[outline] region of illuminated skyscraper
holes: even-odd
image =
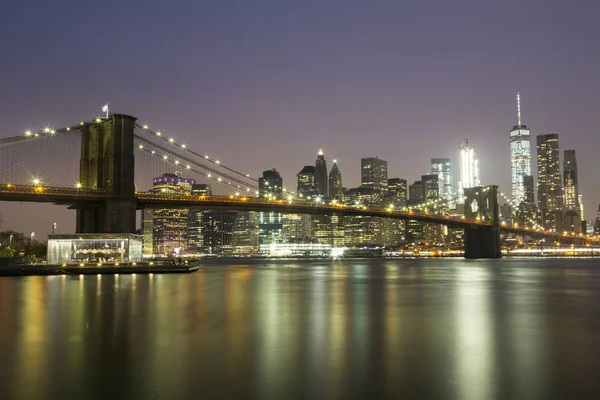
[[[318,153],[318,155],[315,166],[315,187],[318,195],[325,197],[329,196],[328,185],[328,175],[326,161],[324,155],[322,147]]]
[[[343,196],[342,175],[337,165],[337,161],[338,160],[334,159],[332,168],[329,174],[329,198],[338,200],[342,200]]]
[[[387,161],[379,159],[378,157],[361,158],[361,187],[374,189],[377,193],[382,193],[387,189],[388,171],[388,166]]]
[[[431,160],[431,174],[434,174],[438,176],[439,192],[439,197],[451,200],[453,196],[453,179],[451,159],[447,158],[435,158]]]
[[[553,211],[562,209],[562,181],[560,171],[560,162],[559,141],[558,134],[553,133],[551,134],[543,134],[537,136],[537,154],[538,176],[538,202],[540,210],[546,210]]]
[[[531,155],[530,132],[526,125],[522,124],[520,108],[520,94],[517,92],[517,123],[510,132],[510,152],[511,174],[512,199],[515,204],[519,204],[525,200],[525,185],[524,176],[531,176]]]
[[[469,145],[466,138],[460,147],[460,175],[459,190],[461,195],[463,193],[464,189],[481,186],[479,171],[479,162],[476,155],[475,148]]]
[[[312,197],[316,195],[316,185],[315,181],[316,175],[316,170],[315,166],[305,166],[297,175],[297,194],[304,198],[308,198]]]
[[[579,198],[577,164],[575,150],[565,150],[563,162],[564,164],[564,205],[566,211],[576,211],[579,215]]]
[[[188,243],[188,209],[154,209],[152,216],[152,243],[154,255],[171,255],[187,249]],[[151,192],[157,192],[163,194],[189,194],[192,190],[192,186],[197,182],[192,179],[184,179],[180,173],[172,174],[167,173],[160,177],[154,179]]]
[[[282,214],[277,212],[260,212],[259,217],[259,245],[275,243],[279,243],[283,239],[282,230]],[[283,187],[282,178],[278,171],[272,169],[263,172],[263,176],[259,178],[259,196],[263,198],[277,199],[281,199]]]

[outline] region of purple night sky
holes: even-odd
[[[220,159],[225,164],[256,175],[275,166],[283,175],[285,188],[295,189],[296,172],[315,160],[321,136],[329,166],[337,156],[345,187],[359,185],[360,157],[377,156],[388,161],[390,177],[405,178],[411,183],[430,170],[430,158],[452,157],[455,177],[458,181],[458,147],[465,137],[475,146],[480,160],[482,184],[499,184],[502,191],[510,192],[509,131],[516,122],[515,92],[521,91],[523,122],[531,128],[534,143],[536,134],[558,132],[561,150],[576,148],[581,192],[584,197],[586,219],[593,219],[600,199],[600,183],[597,139],[600,122],[600,24],[600,4],[592,1],[445,1],[355,1],[265,1],[55,1],[20,1],[3,7],[0,17],[0,40],[2,51],[2,138],[49,124],[58,127],[92,118],[108,100],[112,111],[138,116],[139,120]],[[57,220],[60,232],[73,232],[75,212],[57,206],[0,203],[4,229],[36,232],[40,240]]]

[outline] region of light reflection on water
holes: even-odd
[[[600,388],[598,347],[600,334],[600,272],[594,260],[404,260],[280,261],[213,261],[191,275],[142,275],[0,278],[0,391],[2,399],[73,398],[273,398],[425,398],[474,399],[595,397]]]

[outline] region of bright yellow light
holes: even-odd
[[[139,147],[141,149],[143,149],[143,144],[140,144]]]
[[[167,160],[168,158],[167,154],[166,156],[165,154],[163,157],[164,160]]]
[[[179,160],[176,160],[175,163],[177,165],[179,165]]]
[[[31,130],[26,130],[25,132],[25,136],[31,136],[32,134]]]
[[[187,145],[186,147],[186,144],[182,144],[181,147],[184,149],[186,149]]]
[[[32,182],[33,182],[33,184],[37,186],[38,185],[40,184],[40,179],[36,178],[34,178]]]
[[[80,189],[82,186],[83,185],[79,182],[78,181],[75,185],[77,189]]]
[[[161,136],[163,134],[159,131],[157,131],[156,134],[157,136]]]
[[[101,118],[97,117],[94,119],[94,122],[99,123],[101,122]]]
[[[44,127],[43,131],[44,133],[48,133],[50,132],[50,128],[47,126],[45,127]]]
[[[216,164],[220,164],[220,161],[218,160],[215,161]]]
[[[149,126],[148,128],[148,125],[143,125],[143,129],[146,130],[148,130]]]
[[[192,166],[188,165],[187,164],[186,169],[190,169],[191,167]]]

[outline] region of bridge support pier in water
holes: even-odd
[[[465,214],[466,218],[490,223],[487,225],[471,225],[465,229],[464,241],[465,245],[464,257],[469,259],[482,258],[501,258],[500,230],[499,221],[498,203],[497,199],[498,187],[493,185],[492,186],[478,187],[465,189]]]
[[[80,181],[81,188],[103,190],[109,194],[107,200],[97,204],[85,206],[77,209],[76,233],[135,233],[136,204],[134,180],[134,131],[136,118],[129,115],[113,114],[109,117],[98,122],[86,123],[81,126],[82,135],[81,150]]]
[[[464,257],[468,259],[487,258],[501,258],[500,231],[499,226],[483,226],[473,225],[465,230],[464,243],[465,241]]]

